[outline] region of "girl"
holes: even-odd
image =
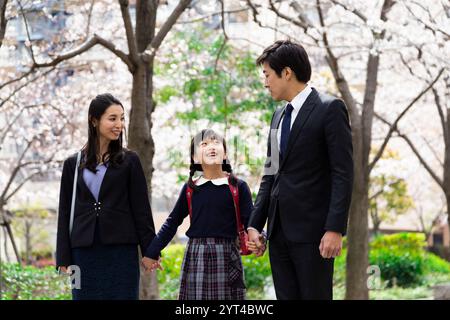
[[[241,219],[246,228],[253,205],[249,188],[246,182],[238,179],[233,175],[231,167],[226,160],[226,144],[222,137],[212,130],[203,130],[192,139],[190,148],[191,160],[189,181],[184,185],[174,208],[147,250],[142,262],[149,271],[157,267],[161,269],[159,258],[161,250],[165,248],[175,235],[178,227],[189,213],[187,191],[193,190],[190,203],[192,209],[191,224],[186,234],[189,238],[182,265],[179,295],[179,300],[241,300],[245,299],[245,288],[243,270],[239,249],[236,243],[237,233],[236,213],[232,195],[228,184],[238,187]],[[202,176],[194,182],[193,177],[196,171],[203,171]]]
[[[88,117],[88,141],[81,150],[79,167],[77,163],[77,154],[68,158],[64,163],[61,181],[57,238],[56,263],[61,272],[68,272],[68,267],[74,265],[79,268],[71,268],[81,276],[81,287],[72,289],[73,300],[100,299],[138,299],[139,285],[139,268],[138,243],[144,252],[155,235],[152,214],[148,199],[146,180],[137,154],[122,147],[122,132],[124,128],[124,108],[120,101],[109,94],[101,94],[90,102]],[[71,214],[74,180],[76,170],[77,176],[73,214]]]

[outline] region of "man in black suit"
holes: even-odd
[[[276,101],[286,100],[288,103],[274,112],[271,123],[265,171],[249,223],[249,240],[262,247],[259,236],[268,218],[268,229],[269,251],[273,278],[277,299],[332,299],[333,270],[334,258],[341,253],[342,239],[346,232],[348,215],[351,199],[353,176],[352,141],[348,112],[343,101],[332,96],[321,94],[307,84],[311,75],[311,67],[307,53],[301,45],[287,40],[276,42],[265,50],[257,60],[258,65],[262,65],[265,78],[265,86]]]

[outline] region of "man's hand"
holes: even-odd
[[[248,234],[249,238],[248,247],[257,257],[259,257],[263,255],[266,249],[265,240],[264,236],[257,231],[253,229],[248,229]]]
[[[342,246],[342,234],[337,232],[331,231],[327,231],[322,238],[320,244],[319,248],[321,256],[324,258],[335,258],[335,257],[340,255],[341,254]]]
[[[145,271],[145,273],[149,273],[155,271],[153,270],[157,269],[163,270],[163,267],[161,265],[161,259],[157,260],[152,259],[147,257],[143,257],[142,259],[142,263],[144,267]]]

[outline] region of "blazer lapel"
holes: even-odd
[[[271,130],[280,130],[277,128],[279,128],[281,120],[285,112],[285,107],[282,108],[278,109],[274,117],[274,121],[273,119]],[[279,147],[277,135],[275,135],[275,139],[277,139],[276,143],[272,144],[277,148],[275,150],[271,150],[271,154],[273,155],[275,153],[279,155]]]
[[[297,138],[301,130],[308,119],[317,102],[318,92],[313,88],[311,92],[298,113],[292,127],[291,131],[289,135],[288,143],[286,151],[286,154],[281,162],[280,167],[281,168],[285,162],[293,145]]]
[[[270,129],[277,129],[279,127],[281,119],[285,111],[286,106],[282,108],[278,109],[277,112],[274,117],[274,121],[272,123],[272,128]]]

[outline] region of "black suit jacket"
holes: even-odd
[[[140,161],[136,153],[126,150],[123,163],[118,167],[108,166],[100,189],[98,203],[84,182],[81,168],[78,174],[76,196],[72,234],[69,237],[69,225],[74,173],[76,165],[76,154],[68,158],[64,163],[61,181],[57,237],[56,266],[67,266],[71,264],[71,248],[82,247],[87,247],[93,244],[96,221],[98,221],[101,241],[105,244],[139,244],[143,253],[156,234],[148,197],[147,185]]]
[[[268,234],[269,240],[273,230],[274,218],[279,219],[286,238],[291,241],[298,242],[320,242],[322,236],[327,230],[339,232],[345,235],[347,226],[347,220],[351,199],[353,179],[352,140],[348,114],[346,107],[343,101],[331,96],[320,94],[314,88],[301,108],[294,122],[290,133],[285,157],[280,163],[275,155],[279,154],[276,129],[281,127],[280,122],[284,113],[285,107],[276,110],[273,115],[271,123],[271,132],[269,136],[267,158],[265,170],[252,214],[248,225],[261,231],[268,218]]]

